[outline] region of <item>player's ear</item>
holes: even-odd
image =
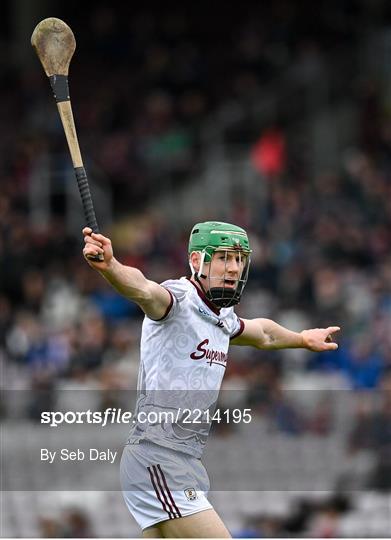
[[[201,256],[199,252],[192,252],[190,255],[189,260],[190,264],[194,269],[197,273],[199,271],[200,267],[201,260]]]

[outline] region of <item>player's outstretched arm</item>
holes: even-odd
[[[158,284],[152,281],[147,279],[139,269],[123,265],[115,259],[110,239],[100,234],[93,233],[91,229],[87,227],[83,230],[85,246],[83,250],[83,255],[90,266],[101,273],[101,274],[117,292],[138,304],[148,317],[157,320],[165,316],[172,301],[170,293]],[[104,260],[100,261],[91,260],[89,257],[98,255],[103,254]]]
[[[250,320],[243,319],[244,325],[244,330],[239,336],[230,342],[234,345],[247,345],[262,349],[304,348],[316,352],[320,352],[330,350],[337,350],[338,344],[333,341],[332,335],[341,329],[337,326],[304,330],[298,333],[289,330],[269,319],[259,318]]]

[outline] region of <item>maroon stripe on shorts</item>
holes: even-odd
[[[168,487],[164,474],[160,466],[160,464],[158,464],[157,467],[159,470],[161,474],[165,488],[166,488],[168,495],[171,501],[173,507],[177,513],[178,515],[178,517],[182,517],[180,512],[174,500],[170,490]]]
[[[165,502],[167,506],[170,510],[174,518],[180,516],[176,516],[172,506],[167,498],[167,495],[160,481],[159,473],[157,468],[156,465],[153,465],[152,468],[154,472],[158,485],[160,489],[160,492],[163,496]]]
[[[150,467],[147,467],[148,471],[149,471],[150,479],[158,499],[160,502],[164,511],[168,514],[169,518],[169,519],[173,519],[175,517],[170,506],[170,512],[167,508],[165,503],[162,499],[154,479],[153,473]]]

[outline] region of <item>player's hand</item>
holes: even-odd
[[[111,241],[110,239],[100,234],[93,233],[91,228],[87,227],[82,230],[84,238],[85,246],[83,250],[83,254],[89,265],[93,268],[100,271],[108,270],[113,257],[113,251]],[[89,257],[95,257],[101,254],[103,255],[103,261],[93,260]]]
[[[340,327],[335,326],[324,329],[319,328],[315,329],[303,330],[301,333],[303,340],[303,347],[315,352],[320,352],[338,349],[338,344],[333,341],[333,337],[332,335],[340,330]]]

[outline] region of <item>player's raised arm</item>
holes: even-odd
[[[147,279],[139,269],[123,265],[115,259],[110,239],[100,234],[93,233],[91,229],[86,226],[83,231],[85,246],[83,250],[83,254],[86,260],[91,267],[100,272],[103,277],[108,281],[115,290],[125,297],[137,303],[147,316],[155,320],[161,319],[167,312],[172,302],[172,298],[168,290],[156,283]],[[104,256],[103,261],[96,261],[89,258],[101,254]]]
[[[337,350],[338,344],[333,341],[332,334],[340,330],[337,326],[304,330],[298,333],[290,330],[269,319],[259,318],[249,320],[243,319],[244,325],[244,330],[239,336],[231,341],[231,344],[236,345],[253,346],[260,349],[304,348],[308,349],[315,352],[320,352],[330,350]]]

